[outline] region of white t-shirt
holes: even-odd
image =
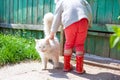
[[[87,18],[89,22],[89,26],[93,25],[92,24],[92,12],[91,8],[89,4],[86,0],[57,0],[55,11],[54,15],[54,19],[52,25],[51,32],[57,32],[58,28],[61,24],[64,26],[64,29],[70,25],[84,18]]]

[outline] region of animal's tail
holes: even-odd
[[[45,36],[48,36],[50,33],[52,22],[54,17],[52,13],[46,13],[44,16],[44,20],[43,18],[44,24],[44,32]]]

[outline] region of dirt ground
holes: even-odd
[[[74,72],[75,71],[68,72],[64,72],[62,71],[63,63],[63,59],[61,59],[60,65],[60,69],[52,69],[53,66],[50,62],[48,65],[48,69],[43,71],[42,69],[41,71],[41,63],[37,61],[34,61],[26,62],[14,65],[10,65],[0,68],[0,80],[120,80],[120,70],[115,70],[107,68],[101,67],[85,64],[84,63],[84,67],[86,71],[86,73],[81,75]],[[72,63],[74,67],[75,69],[75,64],[73,63]]]

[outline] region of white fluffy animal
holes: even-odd
[[[48,37],[50,33],[51,26],[53,19],[54,18],[52,13],[48,13],[46,14],[45,14],[44,18],[43,22],[44,20],[44,30],[45,38],[43,39],[35,40],[36,42],[36,47],[35,47],[39,54],[41,58],[43,66],[43,69],[46,69],[47,67],[47,63],[50,58],[53,62],[53,68],[58,68],[59,66],[59,60],[60,46],[59,42],[56,36],[54,39],[55,40],[46,40],[46,37]]]

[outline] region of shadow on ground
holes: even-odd
[[[61,62],[60,65],[61,65],[59,69],[48,69],[49,73],[50,71],[50,76],[57,78],[61,79],[60,78],[70,79],[71,78],[72,80],[72,75],[78,76],[76,77],[79,78],[80,77],[85,79],[88,80],[120,80],[120,74],[118,75],[108,72],[101,72],[97,74],[92,74],[92,72],[90,73],[86,72],[85,74],[78,74],[73,71],[69,72],[63,72],[62,68],[63,69],[62,67],[63,65]],[[75,67],[72,68],[75,69]],[[71,73],[71,77],[70,75]],[[94,71],[94,70],[93,69],[93,71]],[[68,76],[68,74],[69,74],[69,75]],[[73,77],[73,79],[74,79],[74,78]]]

